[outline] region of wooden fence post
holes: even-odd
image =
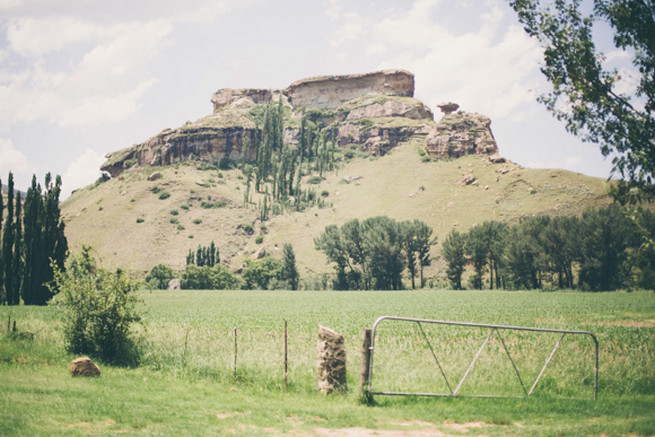
[[[372,330],[366,327],[363,331],[363,341],[361,353],[362,357],[361,376],[359,389],[361,394],[364,394],[366,390],[368,385],[370,362],[370,354],[371,338]]]

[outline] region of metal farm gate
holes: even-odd
[[[459,396],[482,397],[508,397],[502,395],[474,394],[461,395],[459,391],[469,375],[480,355],[494,335],[496,334],[502,347],[513,367],[516,377],[522,388],[524,395],[519,397],[529,397],[534,391],[556,353],[565,336],[588,336],[593,339],[595,352],[594,359],[594,399],[597,399],[598,379],[598,342],[595,336],[591,332],[512,326],[471,323],[389,316],[383,316],[376,319],[370,334],[370,343],[368,360],[368,371],[362,382],[365,390],[371,395],[445,396],[454,397]],[[445,393],[435,393],[392,391],[376,391],[373,386],[375,342],[378,325],[384,321],[409,322],[417,325],[429,349],[440,374],[449,390]],[[445,370],[423,328],[423,324],[433,324],[488,329],[489,333],[480,346],[465,372],[453,389]],[[527,331],[541,333],[555,333],[561,335],[545,361],[537,377],[528,389],[504,341],[501,331]]]

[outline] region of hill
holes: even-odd
[[[313,239],[329,224],[340,224],[352,218],[384,215],[401,220],[418,218],[432,227],[440,242],[455,227],[465,230],[477,223],[493,219],[515,223],[521,216],[543,214],[577,214],[587,207],[608,204],[604,180],[561,170],[540,170],[523,168],[510,162],[494,163],[488,157],[469,155],[456,159],[426,161],[421,153],[425,146],[424,140],[412,139],[380,157],[356,157],[344,161],[313,188],[324,198],[325,207],[314,206],[302,212],[285,212],[261,223],[258,205],[263,200],[263,194],[254,194],[251,204],[243,205],[245,182],[240,169],[220,170],[204,163],[187,161],[167,166],[132,167],[114,178],[79,190],[62,204],[67,235],[73,248],[87,243],[94,247],[105,265],[127,268],[142,275],[158,262],[182,269],[187,251],[214,240],[220,249],[222,262],[234,270],[261,247],[280,258],[283,243],[293,243],[301,273],[306,278],[332,270],[321,253],[314,249]],[[429,276],[442,271],[443,267],[438,261],[427,272]],[[438,257],[440,248],[435,245],[431,253]],[[303,185],[308,187],[310,176],[304,176]],[[160,179],[148,180],[155,173],[160,173]],[[262,245],[255,243],[258,235],[263,237]]]
[[[366,74],[315,77],[297,81],[282,90],[248,89],[220,89],[212,95],[213,113],[175,129],[166,129],[144,142],[109,154],[102,168],[110,177],[75,193],[61,205],[71,246],[92,245],[106,265],[126,268],[140,276],[160,262],[182,270],[188,250],[214,241],[220,250],[221,262],[236,272],[250,256],[261,249],[274,255],[287,243],[293,244],[302,277],[311,281],[332,270],[321,253],[315,250],[313,241],[327,225],[343,223],[351,219],[385,215],[398,220],[420,219],[432,227],[439,242],[455,227],[466,230],[474,224],[493,219],[513,222],[529,214],[576,214],[588,207],[609,203],[603,180],[563,171],[525,169],[500,157],[488,117],[461,111],[455,102],[438,105],[444,115],[435,123],[432,111],[414,97],[414,75],[404,70],[387,70]],[[444,266],[435,261],[426,276],[442,274]],[[255,188],[251,186],[252,169],[268,169],[265,175],[256,170]],[[434,246],[431,254],[438,259],[439,246]]]

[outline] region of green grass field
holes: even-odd
[[[0,334],[0,435],[85,435],[89,434],[170,435],[423,436],[434,435],[655,435],[655,294],[643,292],[591,293],[423,290],[395,292],[284,292],[212,291],[142,292],[144,320],[138,331],[145,351],[139,368],[102,367],[102,376],[96,379],[70,378],[67,365],[74,357],[64,351],[54,307],[0,307],[3,333],[9,316],[17,322],[18,330],[36,332],[35,340],[22,340]],[[360,365],[361,331],[383,315],[592,331],[600,342],[599,400],[593,401],[593,346],[586,338],[566,338],[532,397],[526,399],[376,397],[377,406],[360,405],[358,392]],[[430,351],[416,326],[384,322],[378,331],[374,373],[374,389],[391,390],[444,391],[444,385]],[[315,368],[316,332],[320,323],[346,336],[349,394],[324,396],[316,393]],[[458,380],[487,334],[479,329],[423,326],[451,382]],[[522,392],[496,338],[481,355],[461,393],[518,395]],[[529,386],[559,336],[502,333],[503,339]],[[283,381],[283,320],[288,322],[289,368],[287,389]],[[234,327],[238,338],[237,378],[234,382]]]

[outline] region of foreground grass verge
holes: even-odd
[[[19,329],[36,331],[36,340],[16,340],[2,334],[0,341],[0,435],[75,435],[127,433],[133,435],[343,435],[347,430],[358,435],[381,435],[408,436],[433,435],[650,435],[655,434],[653,374],[655,334],[655,297],[650,293],[619,293],[603,294],[421,291],[392,293],[216,292],[144,293],[146,314],[143,331],[145,352],[142,367],[130,369],[102,365],[103,375],[96,379],[70,378],[67,365],[73,357],[63,351],[53,308],[0,308],[0,320],[17,319]],[[588,384],[571,391],[557,389],[556,381],[529,399],[413,398],[377,397],[378,406],[366,407],[357,403],[360,331],[382,313],[453,320],[590,330],[598,334],[601,345],[601,381],[598,401],[590,400]],[[316,326],[321,322],[345,334],[349,365],[350,394],[324,397],[314,392],[314,355]],[[288,391],[282,383],[280,329],[282,320],[289,320],[290,373]],[[240,328],[240,352],[236,384],[233,380],[232,327]],[[409,369],[389,368],[389,379],[403,379]],[[576,382],[562,375],[565,386]]]

